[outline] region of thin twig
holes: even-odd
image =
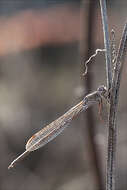
[[[70,123],[80,112],[85,111],[91,106],[95,104],[100,102],[102,97],[106,97],[105,96],[107,93],[107,91],[105,87],[104,86],[100,86],[97,90],[92,93],[87,95],[82,101],[75,106],[70,109],[70,110],[60,117],[51,123],[35,134],[29,139],[26,145],[26,151],[17,158],[9,165],[8,169],[12,168],[18,162],[23,158],[29,154],[30,152],[40,148],[45,145],[52,140],[62,132]]]
[[[83,76],[85,76],[87,74],[88,70],[88,64],[93,58],[97,56],[98,52],[105,52],[105,49],[96,49],[95,53],[89,57],[89,59],[84,63],[85,67],[85,73],[84,71]]]
[[[112,28],[111,33],[111,51],[112,65],[114,71],[114,65],[116,62],[117,51],[116,50],[116,41],[115,36],[115,32]]]
[[[112,87],[110,95],[110,109],[108,125],[109,126],[108,143],[108,150],[107,169],[107,177],[106,186],[106,190],[115,190],[115,181],[116,181],[115,177],[116,159],[116,151],[117,133],[116,122],[117,114],[117,110],[119,94],[120,82],[123,65],[124,61],[125,53],[125,49],[127,37],[127,24],[125,24],[125,25],[120,43],[116,60],[114,73],[113,76]]]
[[[108,29],[107,16],[106,1],[104,0],[100,0],[101,13],[102,17],[103,30],[104,36],[104,45],[106,50],[105,54],[106,60],[106,72],[107,78],[106,76],[107,80],[107,88],[109,89],[111,88],[112,80],[112,72],[111,57],[110,45],[109,40],[109,34]]]

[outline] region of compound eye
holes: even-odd
[[[106,91],[106,87],[103,85],[99,87],[98,87],[97,91],[102,92]]]

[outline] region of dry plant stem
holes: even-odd
[[[112,81],[112,72],[111,57],[111,52],[110,48],[109,35],[108,29],[107,16],[106,1],[107,0],[100,0],[101,13],[102,17],[103,30],[104,36],[104,45],[106,50],[105,54],[106,60],[106,65],[107,85],[108,89],[112,88],[111,87]]]
[[[113,67],[114,67],[114,63],[116,63],[116,58],[117,54],[116,47],[115,34],[115,32],[112,28],[111,33],[111,54]]]
[[[125,53],[125,48],[127,37],[127,24],[125,24],[125,25],[120,43],[116,60],[114,73],[113,76],[112,86],[110,100],[110,109],[108,125],[109,129],[108,140],[108,150],[107,169],[107,177],[106,186],[106,190],[115,190],[115,176],[116,158],[116,151],[117,133],[116,123],[117,115],[117,110],[119,94],[120,82],[123,65],[124,61]]]
[[[96,49],[95,53],[89,57],[89,59],[85,62],[84,66],[85,64],[85,73],[84,71],[83,76],[85,76],[87,74],[88,70],[88,65],[91,60],[95,57],[97,56],[98,52],[105,52],[105,49]]]
[[[35,134],[29,139],[26,145],[26,151],[17,158],[9,165],[8,169],[12,168],[18,162],[23,158],[30,152],[40,148],[45,145],[52,140],[61,133],[80,112],[85,111],[92,105],[100,102],[102,97],[104,97],[107,92],[106,88],[104,86],[100,86],[97,90],[92,93],[87,95],[82,101],[75,106],[70,109],[70,110],[60,117],[51,123]]]

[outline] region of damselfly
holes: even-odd
[[[8,169],[12,168],[15,164],[29,154],[30,152],[40,148],[52,140],[62,132],[69,124],[80,112],[84,111],[93,104],[100,103],[101,99],[104,98],[106,99],[107,97],[107,91],[105,87],[104,86],[100,86],[97,90],[92,93],[88,95],[79,103],[75,106],[73,107],[63,115],[51,123],[35,134],[29,139],[26,145],[26,151],[18,157],[9,165]]]

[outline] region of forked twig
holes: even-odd
[[[118,99],[119,93],[120,81],[122,70],[124,60],[125,52],[125,43],[127,39],[127,24],[125,24],[124,30],[122,36],[119,47],[117,55],[114,61],[115,61],[114,65],[113,74],[112,76],[111,70],[112,72],[111,62],[111,54],[109,40],[108,29],[107,16],[106,5],[106,1],[104,0],[100,0],[101,11],[102,17],[103,28],[104,36],[104,41],[106,52],[105,51],[106,57],[106,67],[107,79],[107,83],[110,94],[109,100],[110,102],[110,107],[108,123],[109,130],[108,133],[108,149],[107,168],[106,188],[106,190],[115,190],[115,184],[116,178],[115,178],[116,158],[116,151],[117,131],[116,124],[117,114]]]
[[[115,190],[115,177],[116,159],[116,150],[117,132],[116,124],[117,114],[117,110],[119,94],[120,82],[121,76],[124,60],[125,52],[126,54],[125,49],[127,38],[127,23],[126,23],[124,28],[118,51],[117,57],[116,59],[115,68],[113,76],[112,87],[110,95],[110,109],[108,125],[109,129],[108,140],[108,150],[107,169],[107,175],[106,190]]]
[[[28,141],[26,145],[26,151],[17,158],[9,165],[8,169],[12,168],[13,166],[23,158],[29,154],[30,152],[40,148],[41,147],[45,145],[52,140],[63,131],[78,114],[83,111],[86,111],[87,109],[88,108],[94,104],[99,103],[103,97],[105,98],[107,94],[107,91],[105,87],[104,86],[100,86],[97,90],[90,94],[85,97],[82,101],[72,108],[70,110],[47,126],[32,136]]]

